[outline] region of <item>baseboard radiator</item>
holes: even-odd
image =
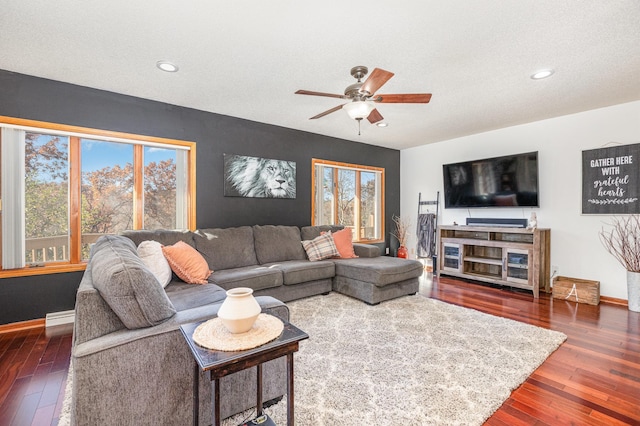
[[[75,314],[75,310],[67,310],[69,311],[64,311],[49,313],[46,315],[45,324],[46,327],[58,326],[59,325],[71,324],[74,322]]]

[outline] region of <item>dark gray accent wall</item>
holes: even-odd
[[[400,212],[400,155],[399,151],[226,116],[85,87],[0,70],[0,115],[5,116],[196,142],[197,158],[197,227],[224,227],[259,224],[308,225],[311,220],[311,159],[316,158],[381,167],[385,168],[385,212],[387,236],[392,227],[391,216]],[[46,313],[74,309],[75,293],[82,274],[70,273],[45,276],[0,279],[0,324],[43,318]],[[246,155],[297,162],[297,199],[271,199],[223,197],[223,153]]]

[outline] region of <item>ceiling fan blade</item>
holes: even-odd
[[[375,102],[384,103],[427,103],[430,101],[432,94],[386,94],[382,95],[377,95],[371,99]]]
[[[383,120],[383,116],[381,115],[377,109],[373,109],[367,118],[368,121],[372,124],[374,124],[378,122]]]
[[[317,119],[323,117],[336,111],[341,109],[345,104],[343,104],[335,107],[310,118],[311,119]]]
[[[394,76],[394,73],[377,68],[376,67],[365,81],[360,89],[360,92],[367,92],[372,95],[381,87],[392,77]]]
[[[299,90],[294,93],[297,94],[310,95],[317,96],[330,97],[344,99],[348,98],[344,95],[335,94],[319,92],[304,90]]]

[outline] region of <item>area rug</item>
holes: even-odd
[[[309,334],[311,338],[300,343],[300,351],[295,354],[295,420],[298,425],[352,426],[367,424],[403,425],[481,425],[510,395],[566,338],[564,334],[449,304],[419,295],[403,297],[373,306],[334,292],[326,296],[317,296],[288,303],[291,311],[291,322]],[[264,410],[280,425],[286,425],[286,399]],[[245,412],[224,421],[223,426],[236,426],[256,413]],[[68,425],[62,415],[60,425]]]

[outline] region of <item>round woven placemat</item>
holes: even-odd
[[[233,334],[225,328],[220,318],[213,318],[198,326],[193,333],[193,341],[204,348],[223,351],[237,351],[251,349],[276,339],[282,332],[284,328],[283,322],[275,316],[261,313],[250,330],[244,333]]]

